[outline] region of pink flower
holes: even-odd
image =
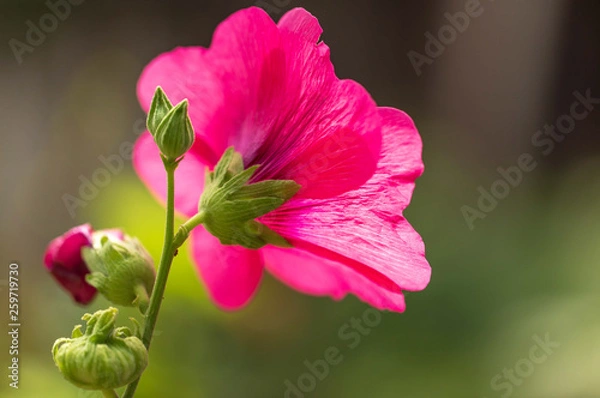
[[[88,223],[71,229],[61,236],[56,238],[50,242],[44,256],[44,263],[46,267],[62,287],[70,293],[75,301],[81,304],[87,304],[92,301],[96,294],[96,289],[85,281],[85,275],[90,272],[82,258],[81,251],[83,247],[92,247],[92,228]]]
[[[123,235],[122,231],[115,229],[93,232],[91,225],[84,224],[71,229],[64,234],[51,241],[46,250],[44,257],[44,264],[51,274],[64,289],[69,292],[76,302],[82,304],[87,304],[92,301],[96,294],[96,289],[85,281],[85,276],[91,272],[82,257],[81,250],[84,247],[91,247],[96,235],[108,234],[113,236],[118,239],[123,239]]]
[[[402,290],[415,291],[424,289],[430,280],[430,267],[425,258],[423,241],[401,214],[409,203],[416,178],[422,174],[421,140],[412,120],[400,110],[378,107],[363,87],[351,80],[341,80],[336,77],[327,46],[319,40],[322,30],[316,18],[300,7],[290,11],[276,25],[263,10],[254,7],[236,12],[217,27],[210,48],[193,47],[181,48],[160,55],[145,68],[138,85],[138,95],[142,106],[147,112],[156,87],[160,84],[173,103],[189,98],[189,112],[196,134],[195,143],[176,171],[175,209],[187,216],[195,214],[203,188],[205,168],[214,166],[227,147],[233,145],[243,156],[245,166],[261,165],[252,181],[271,179],[294,180],[303,186],[295,197],[260,220],[292,243],[295,248],[287,249],[270,246],[257,250],[222,245],[202,228],[197,228],[191,236],[193,257],[213,300],[223,309],[236,309],[246,304],[255,292],[265,268],[282,281],[303,293],[331,296],[338,300],[350,292],[377,308],[402,312],[406,308]],[[150,134],[146,133],[137,141],[134,153],[134,167],[145,184],[163,201],[166,193],[165,174],[158,150]]]

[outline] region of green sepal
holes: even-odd
[[[203,224],[206,230],[218,238],[223,245],[240,245],[247,248],[256,249],[271,244],[282,247],[291,247],[290,243],[284,238],[256,219],[278,208],[297,193],[301,186],[291,180],[270,180],[249,184],[252,178],[260,166],[256,165],[244,169],[242,156],[231,147],[225,151],[213,171],[206,170],[205,189],[199,204],[199,211],[204,214]]]
[[[86,282],[93,286],[113,304],[132,307],[138,307],[142,315],[146,312],[156,276],[154,265],[151,257],[138,240],[125,235],[123,240],[111,239],[106,235],[100,236],[96,235],[92,247],[86,247],[81,250],[82,256],[90,271],[86,276]]]
[[[76,325],[73,330],[71,334],[71,337],[74,338],[82,337],[83,335],[82,329],[82,325]]]
[[[298,191],[300,187],[297,183],[291,180],[266,180],[253,184],[244,186],[230,196],[231,200],[240,199],[246,199],[259,198],[267,195],[285,200],[286,201],[292,198]]]
[[[283,199],[271,197],[260,197],[262,198],[250,199],[246,199],[230,200],[226,201],[220,206],[220,210],[227,213],[228,222],[237,223],[242,223],[262,216],[278,208],[284,203]]]

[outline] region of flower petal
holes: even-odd
[[[292,10],[277,26],[265,11],[251,6],[228,17],[216,30],[210,48],[179,48],[158,57],[146,67],[139,82],[138,91],[143,108],[147,110],[156,86],[160,84],[173,103],[188,97],[190,118],[197,134],[218,156],[230,145],[243,154],[245,165],[262,164],[253,180],[276,179],[297,179],[305,182],[304,197],[329,197],[358,187],[370,177],[375,169],[381,145],[380,121],[375,103],[363,87],[351,80],[339,80],[335,75],[327,46],[317,42],[321,29],[315,17],[301,9]],[[354,137],[355,145],[341,154],[334,144],[348,137]],[[317,152],[322,156],[326,147],[334,147],[324,154],[329,161],[324,165],[314,157]],[[310,176],[298,164],[299,160],[311,162]],[[330,184],[333,175],[338,175],[334,185]]]
[[[53,240],[48,246],[44,260],[46,267],[50,270],[57,265],[67,269],[77,269],[83,262],[81,254],[81,248],[85,246],[91,246],[92,240],[92,228],[90,224],[84,224],[73,228],[68,231],[63,235]]]
[[[403,293],[393,293],[383,288],[341,263],[329,260],[299,249],[285,249],[269,246],[262,249],[266,268],[275,276],[293,288],[307,294],[316,295],[328,295],[337,300],[342,299],[346,294],[351,293],[355,295],[365,302],[381,310],[389,310],[402,313],[406,308]]]
[[[205,169],[215,161],[213,153],[202,140],[197,138],[189,152],[184,157],[177,168],[175,174],[175,207],[178,212],[188,216],[192,216],[197,213],[200,196],[204,188],[204,181]],[[140,178],[156,197],[162,202],[166,202],[166,174],[159,150],[150,134],[146,131],[136,142],[133,153],[133,166]]]
[[[218,239],[213,236],[202,227],[198,227],[192,234],[191,241],[193,258],[201,277],[204,281],[211,297],[216,304],[225,310],[234,310],[245,306],[253,296],[257,289],[263,273],[263,261],[260,251],[246,249],[239,246],[229,246],[221,245]]]
[[[367,140],[352,130],[340,129],[335,133],[315,143],[298,155],[296,159],[290,162],[277,173],[276,179],[287,180],[293,180],[302,186],[301,190],[296,194],[295,198],[330,198],[360,187],[373,175],[376,165],[375,158],[370,152],[365,150],[368,145]]]
[[[323,31],[316,17],[315,17],[303,8],[298,7],[289,11],[281,17],[278,26],[281,31],[288,32],[293,35],[301,35],[305,41],[309,43],[317,43]]]
[[[300,7],[291,11],[283,17],[278,26],[282,43],[280,50],[271,54],[263,68],[259,96],[268,93],[271,101],[264,101],[265,109],[258,109],[258,114],[267,117],[257,117],[251,124],[263,132],[264,140],[259,148],[250,148],[244,152],[251,164],[261,164],[256,179],[292,179],[304,185],[299,197],[326,198],[357,188],[365,182],[375,170],[381,146],[381,132],[379,116],[374,101],[361,85],[351,80],[339,80],[335,74],[327,46],[318,40],[322,30],[316,18]],[[277,105],[279,109],[274,115],[268,111]]]
[[[87,304],[96,296],[96,289],[85,281],[85,277],[89,272],[81,254],[81,248],[92,245],[92,235],[93,231],[90,224],[84,224],[71,229],[61,236],[51,241],[46,250],[44,257],[44,264],[51,274],[59,283],[73,298],[77,302],[81,304]]]
[[[178,47],[171,51],[162,54],[150,62],[144,69],[138,82],[137,90],[140,103],[145,113],[149,110],[156,88],[161,86],[172,103],[176,104],[185,99],[189,100],[188,110],[196,136],[206,143],[213,151],[221,153],[224,145],[218,131],[223,127],[216,125],[208,129],[208,125],[215,121],[213,116],[223,109],[224,100],[223,93],[219,79],[212,75],[212,68],[208,65],[205,55],[207,49],[200,47]],[[215,120],[227,122],[227,115],[222,118]]]
[[[277,210],[263,217],[262,221],[292,242],[295,246],[345,264],[362,274],[379,285],[391,291],[408,290],[422,290],[429,282],[431,270],[424,254],[425,250],[422,239],[402,215],[402,210],[409,204],[415,180],[423,171],[421,156],[421,140],[411,119],[403,112],[390,108],[381,108],[380,114],[384,123],[382,154],[375,175],[360,188],[328,200],[292,200]]]

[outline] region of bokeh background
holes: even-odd
[[[465,2],[440,0],[424,2],[323,0],[266,0],[275,19],[292,7],[303,6],[320,18],[338,75],[361,82],[379,104],[402,108],[414,118],[424,140],[425,175],[419,180],[407,217],[424,238],[434,277],[426,291],[408,294],[405,314],[381,313],[381,322],[352,349],[337,334],[354,317],[361,317],[368,307],[352,296],[340,301],[300,295],[267,275],[257,297],[243,312],[223,313],[211,304],[186,254],[176,258],[152,349],[152,362],[140,386],[139,397],[286,397],[286,379],[295,384],[308,370],[304,362],[322,359],[328,347],[338,347],[344,357],[305,397],[349,398],[444,397],[471,398],[517,397],[600,398],[600,203],[600,105],[575,125],[573,131],[546,156],[531,141],[536,132],[569,112],[576,90],[600,98],[600,2],[481,0],[481,13],[417,74],[407,54],[412,50],[425,55],[426,33],[436,34],[449,23],[444,14],[465,11]],[[253,5],[253,1],[87,1],[72,7],[71,14],[18,62],[8,42],[13,38],[24,42],[28,20],[36,22],[50,10],[43,0],[0,1],[0,188],[0,282],[3,326],[7,324],[6,270],[11,260],[20,264],[21,374],[19,391],[8,388],[8,337],[2,332],[0,397],[95,397],[94,393],[80,392],[63,380],[52,362],[50,347],[56,338],[68,335],[83,313],[108,306],[101,298],[88,309],[74,306],[43,269],[42,256],[47,242],[72,226],[89,221],[97,228],[120,226],[143,241],[155,258],[159,257],[164,213],[134,175],[130,162],[72,216],[63,203],[64,194],[76,195],[82,180],[103,166],[99,158],[118,153],[121,145],[133,142],[143,127],[144,115],[136,104],[135,83],[143,67],[155,56],[178,45],[209,45],[214,27],[232,12]],[[488,190],[500,177],[496,168],[513,166],[522,153],[530,153],[538,164],[485,218],[476,220],[471,231],[460,208],[477,206],[478,186]],[[558,343],[540,364],[527,360],[537,337]],[[514,382],[502,374],[518,367]],[[122,311],[121,321],[134,312]]]

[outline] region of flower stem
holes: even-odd
[[[174,232],[174,190],[175,186],[174,179],[175,170],[179,162],[171,162],[163,158],[163,162],[167,173],[167,187],[166,220],[164,241],[161,258],[154,287],[151,296],[147,312],[145,314],[145,322],[142,340],[146,348],[149,349],[157,319],[167,282],[169,272],[177,249],[184,243],[192,229],[201,224],[205,218],[205,212],[200,212],[182,224],[176,234]],[[133,398],[135,392],[140,379],[140,378],[128,385],[122,398]]]
[[[146,316],[142,341],[147,349],[149,349],[164,293],[169,272],[174,256],[175,249],[173,245],[174,233],[174,173],[178,163],[171,163],[164,161],[165,167],[167,174],[167,189],[166,220],[164,241],[161,258],[154,287],[150,298],[150,302]],[[136,389],[140,378],[128,385],[128,386],[122,398],[133,398]]]
[[[102,393],[105,398],[118,398],[118,394],[113,390],[102,390]]]
[[[161,305],[168,276],[173,259],[174,250],[173,246],[174,228],[174,174],[177,164],[164,164],[167,172],[168,184],[166,221],[164,241],[160,263],[158,269],[155,285],[151,295],[149,308],[146,314],[146,319],[143,337],[143,344],[149,349],[159,310]]]
[[[179,248],[185,241],[188,238],[191,231],[193,229],[204,222],[206,215],[204,211],[201,211],[189,219],[183,224],[179,228],[174,238],[173,245],[175,249]]]

